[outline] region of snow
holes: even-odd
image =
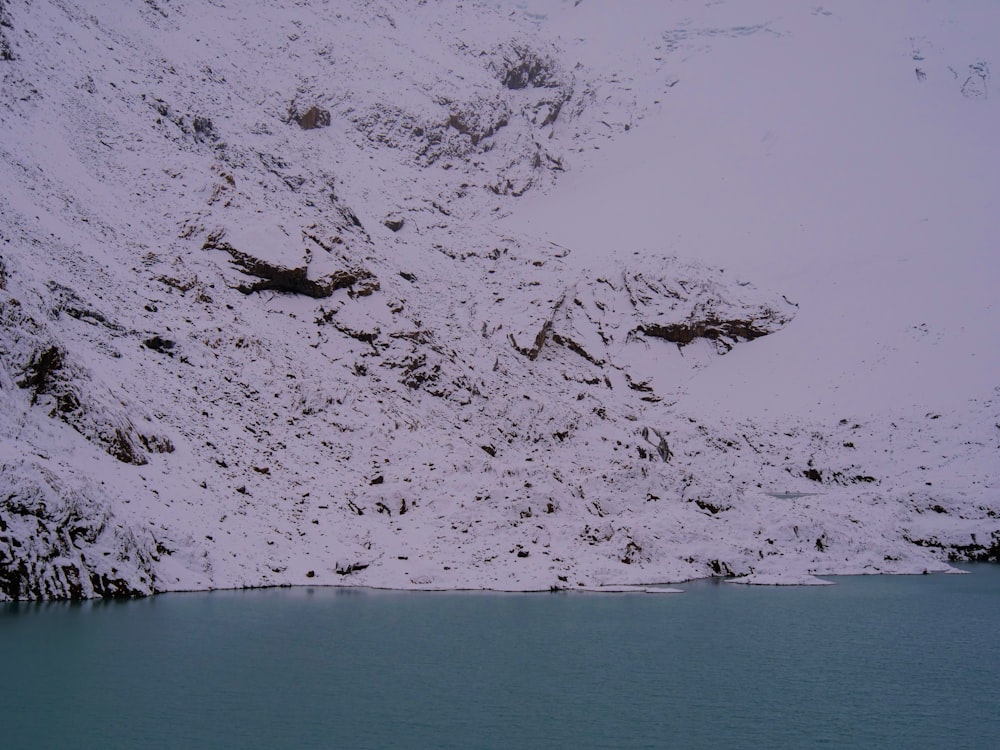
[[[770,1],[615,5],[588,1],[247,3],[57,2],[5,5],[3,39],[14,55],[0,66],[0,499],[0,598],[52,598],[280,584],[517,590],[632,590],[713,575],[756,584],[817,584],[821,575],[947,571],[952,560],[996,556],[1000,541],[1000,357],[997,353],[998,99],[991,90],[998,12],[991,4],[834,2],[821,8]],[[314,106],[330,112],[329,126],[303,130],[293,118]]]
[[[807,574],[800,574],[796,575],[784,573],[771,574],[761,573],[752,573],[752,574],[736,578],[727,579],[727,582],[750,585],[798,586],[803,585],[811,586],[818,585],[834,585],[833,581],[823,579]]]
[[[664,587],[642,586],[604,586],[602,587],[585,587],[574,589],[573,591],[588,593],[632,593],[661,594],[684,593],[683,589]]]
[[[755,2],[716,4],[695,14],[690,4],[647,4],[638,29],[638,13],[600,19],[615,26],[610,51],[641,48],[651,29],[684,29],[666,34],[678,47],[659,41],[665,70],[678,79],[639,127],[602,148],[598,156],[517,214],[518,225],[572,248],[579,259],[620,246],[624,225],[630,245],[695,258],[768,283],[802,306],[795,325],[734,355],[688,382],[686,398],[700,412],[716,403],[749,417],[815,414],[829,419],[890,409],[956,408],[972,394],[988,394],[996,385],[997,360],[981,348],[996,335],[997,241],[1000,219],[994,205],[1000,184],[994,156],[999,97],[963,97],[962,87],[971,65],[997,57],[997,40],[982,32],[994,22],[996,10],[987,3],[954,8],[946,4],[839,3],[818,14],[810,6]],[[591,26],[571,32],[588,49],[602,8],[590,3]],[[914,65],[927,72],[924,82],[914,76]]]

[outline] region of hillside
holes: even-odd
[[[635,3],[626,14],[600,2],[216,1],[4,0],[0,15],[0,599],[86,597],[225,587],[301,584],[528,590],[669,582],[720,574],[760,583],[814,582],[819,574],[945,571],[949,560],[996,559],[1000,553],[1000,355],[996,354],[1000,172],[998,96],[991,91],[998,11],[987,5],[840,2],[816,9],[773,2]]]

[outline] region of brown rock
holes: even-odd
[[[313,106],[305,112],[295,117],[295,120],[302,129],[307,130],[325,127],[331,125],[331,116],[330,111]]]

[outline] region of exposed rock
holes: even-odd
[[[218,135],[215,130],[214,124],[210,118],[198,116],[192,117],[192,128],[194,133],[200,140],[213,141],[218,139]]]
[[[621,561],[622,563],[631,565],[633,562],[637,562],[642,551],[642,547],[634,540],[630,539],[626,545]]]
[[[152,337],[143,341],[144,346],[152,350],[172,357],[175,345],[174,341],[160,337],[158,334]]]
[[[383,224],[389,229],[394,232],[398,232],[403,228],[405,221],[403,217],[389,217],[384,220]]]
[[[335,290],[352,286],[358,277],[348,272],[335,273],[319,279],[308,279],[308,267],[288,268],[273,266],[248,256],[232,252],[235,263],[247,273],[263,280],[250,284],[239,285],[238,290],[245,294],[269,290],[303,295],[315,298],[325,298],[331,296]]]
[[[144,435],[140,433],[139,438],[145,448],[152,453],[172,453],[175,449],[173,443],[167,438],[155,435]]]
[[[460,111],[451,113],[447,122],[447,127],[455,130],[460,134],[468,136],[472,147],[478,146],[482,141],[493,136],[502,128],[506,127],[510,121],[510,112],[505,102],[501,100],[482,100],[472,102]]]
[[[74,319],[95,326],[101,326],[116,335],[122,335],[126,333],[124,327],[110,320],[108,316],[94,307],[93,303],[83,299],[76,291],[71,288],[50,280],[46,285],[51,294],[50,300],[52,315],[57,316],[65,314]]]
[[[715,515],[719,513],[730,509],[731,506],[714,503],[708,500],[701,498],[695,498],[694,503],[700,508],[709,512],[710,514]]]
[[[326,127],[331,124],[331,113],[327,110],[314,105],[302,113],[293,115],[294,121],[304,130],[308,130]]]
[[[802,472],[803,477],[815,482],[822,483],[823,479],[822,472],[814,468],[808,468]]]
[[[583,345],[569,337],[559,333],[552,333],[552,339],[555,344],[565,347],[577,354],[592,364],[598,366],[602,366],[606,363],[604,361],[593,356],[587,351]]]
[[[291,237],[283,231],[271,227],[265,230],[237,231],[219,230],[210,234],[203,245],[204,249],[221,250],[229,254],[233,264],[245,274],[259,278],[258,282],[238,285],[238,290],[245,294],[269,290],[303,295],[314,298],[327,298],[340,289],[353,287],[358,281],[374,278],[363,268],[337,268],[310,278],[309,270],[313,255],[300,238]],[[312,240],[312,236],[306,233],[304,238]],[[373,285],[368,293],[379,287]]]
[[[517,326],[515,331],[508,335],[510,342],[517,351],[531,360],[537,359],[553,326],[556,316],[563,305],[565,297],[560,297],[541,319],[529,317],[525,325]]]
[[[32,406],[42,403],[44,398],[50,416],[68,424],[89,440],[102,446],[108,453],[124,463],[143,466],[148,460],[141,446],[141,439],[127,416],[112,413],[112,409],[102,407],[92,392],[90,374],[80,366],[70,361],[65,350],[55,345],[48,345],[33,351],[16,384],[30,392]]]
[[[555,62],[551,56],[540,54],[524,45],[514,44],[502,49],[495,67],[504,87],[513,90],[529,88],[553,88],[563,85],[562,77]]]
[[[345,576],[364,570],[370,566],[366,563],[355,562],[357,563],[352,563],[345,566],[340,566],[339,563],[335,566],[335,572],[341,576]]]
[[[943,542],[936,537],[922,538],[906,537],[906,541],[916,546],[938,550],[946,554],[949,561],[956,562],[989,562],[1000,563],[1000,529],[991,532],[989,543],[983,544],[977,540],[977,536],[973,534],[969,543],[950,541]]]
[[[59,371],[63,368],[64,353],[58,346],[52,345],[32,353],[31,358],[24,370],[22,377],[17,383],[20,388],[28,389],[31,393],[31,400],[32,406],[36,404],[40,395],[53,392]],[[57,401],[57,407],[61,412],[73,408],[76,398],[67,394],[63,394]]]
[[[487,67],[496,79],[494,84],[481,83],[458,99],[442,95],[433,98],[434,107],[404,109],[395,102],[381,102],[369,108],[345,113],[372,143],[408,151],[423,165],[442,163],[449,169],[453,160],[465,160],[472,154],[486,154],[499,147],[505,154],[499,159],[491,159],[483,185],[498,195],[520,196],[536,185],[540,175],[531,173],[543,167],[552,172],[564,170],[563,155],[549,152],[556,144],[540,138],[537,131],[553,124],[566,111],[569,117],[577,117],[586,109],[589,100],[582,96],[574,97],[576,87],[573,75],[565,72],[556,61],[556,49],[539,52],[521,43],[507,43],[482,54],[488,57]],[[435,114],[435,107],[444,109],[443,117]],[[576,103],[572,108],[565,106],[572,100]]]
[[[648,336],[659,338],[682,346],[692,343],[695,339],[702,338],[722,343],[727,349],[732,346],[724,340],[729,339],[733,342],[753,340],[772,332],[752,320],[721,320],[710,316],[702,320],[694,319],[680,323],[661,325],[653,324],[639,326],[638,330]]]
[[[2,0],[0,0],[0,61],[12,61],[16,59],[9,42],[6,37],[4,30],[12,28],[12,23],[5,4]]]
[[[136,596],[151,594],[155,585],[151,540],[140,537],[116,522],[109,509],[90,499],[86,493],[64,487],[51,473],[31,463],[5,463],[0,469],[0,600],[79,599],[101,596]]]
[[[652,446],[659,457],[664,463],[669,462],[673,456],[666,439],[664,435],[659,431],[654,428],[643,427],[640,433],[641,437]]]
[[[646,272],[626,273],[621,280],[641,322],[632,331],[669,341],[683,347],[701,338],[714,343],[719,353],[726,353],[739,341],[750,341],[778,330],[794,317],[796,307],[783,298],[761,293],[744,283],[736,283],[735,279],[727,281],[721,272],[691,263],[681,264],[675,260],[668,263],[668,268],[651,275]]]
[[[714,559],[708,562],[708,567],[711,572],[713,577],[733,577],[735,574],[732,568],[727,562]]]
[[[990,76],[989,66],[987,62],[981,60],[968,66],[968,74],[962,85],[961,90],[962,95],[967,98],[976,99],[984,99],[988,98],[988,83]]]
[[[218,146],[222,144],[213,122],[209,117],[174,108],[161,98],[153,97],[147,99],[147,103],[158,116],[156,121],[158,125],[164,125],[171,122],[181,133],[197,142],[210,144]],[[85,88],[93,88],[92,80],[88,83],[84,83]]]
[[[512,321],[509,338],[515,348],[530,359],[538,358],[547,339],[570,350],[594,366],[601,367],[614,362],[618,346],[639,334],[672,342],[682,347],[700,339],[711,341],[719,353],[726,353],[738,342],[752,340],[778,330],[794,317],[795,307],[777,295],[762,293],[745,284],[727,280],[721,272],[692,262],[683,263],[675,259],[660,259],[651,269],[635,270],[631,265],[606,274],[588,273],[562,294],[554,305],[548,306],[554,290],[544,285],[560,283],[558,278],[545,278],[531,289],[532,300],[515,295],[503,310]],[[629,382],[633,390],[649,390],[644,385]]]
[[[1000,563],[1000,530],[992,532],[990,542],[986,544],[976,542],[974,534],[972,543],[964,545],[953,544],[948,558],[953,561],[987,562]]]
[[[74,351],[55,341],[54,333],[44,318],[32,316],[18,300],[0,298],[0,324],[6,335],[0,346],[0,365],[11,377],[11,382],[27,394],[26,404],[71,427],[86,439],[123,463],[140,466],[148,463],[147,446],[167,445],[169,441],[136,428],[135,424],[148,420],[143,411],[105,385]],[[118,334],[118,327],[109,327],[109,331]]]

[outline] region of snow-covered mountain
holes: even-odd
[[[1000,12],[991,4],[836,2],[820,8],[781,2],[646,3],[309,0],[2,0],[0,29],[0,599],[131,595],[173,590],[303,583],[421,588],[589,588],[735,574],[748,582],[811,582],[815,574],[943,571],[950,560],[1000,556],[1000,364],[997,308],[1000,97],[991,90]]]

